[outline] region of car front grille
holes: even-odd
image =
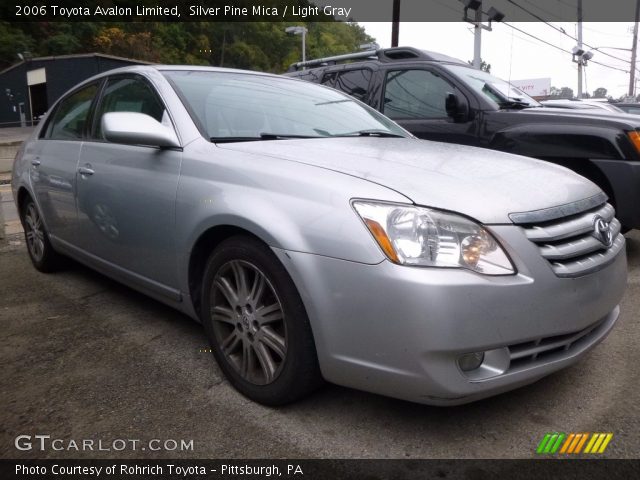
[[[553,361],[568,356],[574,351],[579,350],[601,337],[613,320],[608,317],[606,317],[582,330],[567,334],[541,338],[533,341],[508,346],[510,361],[508,371],[514,371],[523,369],[535,362]]]
[[[538,246],[541,256],[548,261],[554,273],[559,277],[575,277],[585,275],[601,269],[613,261],[620,251],[624,248],[625,240],[621,232],[621,224],[615,217],[614,208],[603,199],[602,203],[596,206],[585,205],[591,207],[584,211],[561,217],[547,220],[535,212],[531,214],[516,214],[511,216],[515,223],[522,227],[527,238]],[[611,244],[606,243],[606,238],[599,232],[605,231],[609,229],[611,237]],[[540,221],[534,221],[537,214]],[[598,221],[603,221],[598,228]]]

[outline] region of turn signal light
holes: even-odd
[[[640,154],[640,132],[634,131],[630,131],[632,132],[628,132],[628,136],[635,148],[638,153]]]
[[[396,252],[392,245],[391,241],[384,230],[379,223],[374,220],[369,219],[365,219],[365,223],[385,253],[392,261],[396,263],[400,263]]]

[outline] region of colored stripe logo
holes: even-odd
[[[572,433],[568,434],[555,432],[545,434],[545,435],[538,445],[536,452],[538,454],[578,454],[582,453],[587,454],[600,454],[604,453],[613,437],[613,433]]]

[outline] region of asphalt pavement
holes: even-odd
[[[468,405],[446,408],[424,406],[330,385],[302,401],[283,408],[266,408],[243,398],[224,380],[210,352],[202,328],[185,316],[73,262],[65,271],[54,274],[39,274],[30,264],[22,239],[12,234],[0,249],[0,365],[0,457],[7,458],[513,458],[531,458],[539,441],[548,432],[613,432],[613,438],[603,456],[613,458],[637,458],[640,451],[640,348],[640,232],[628,233],[629,286],[621,306],[621,316],[610,336],[582,362],[525,388]],[[101,440],[111,447],[114,439],[140,440],[138,448],[152,439],[192,442],[193,450],[111,450],[83,452],[68,448],[70,440],[81,441],[85,439]],[[54,449],[18,451],[14,445],[17,435],[45,435],[64,440]]]

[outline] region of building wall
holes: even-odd
[[[46,70],[47,103],[50,108],[58,98],[68,90],[85,79],[102,72],[117,68],[138,64],[134,61],[129,61],[97,56],[88,56],[86,57],[61,57],[41,60],[35,59],[27,61],[5,72],[0,74],[0,127],[14,126],[20,126],[19,103],[24,101],[25,107],[27,124],[29,125],[31,121],[29,98],[29,91],[27,83],[27,71],[42,68]],[[10,89],[12,97],[7,96],[6,89]]]
[[[23,65],[20,65],[0,75],[0,127],[13,126],[20,126],[20,116],[18,112],[18,106],[20,102],[24,103],[27,116],[29,119],[29,101],[26,77],[26,70]],[[10,96],[8,95],[7,88],[10,92]]]

